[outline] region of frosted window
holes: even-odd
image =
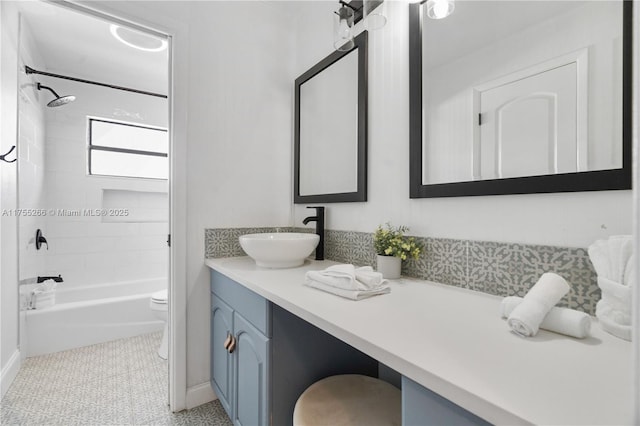
[[[91,141],[93,145],[147,151],[168,153],[168,133],[164,130],[103,121],[91,120],[91,128],[92,134]]]
[[[107,175],[129,177],[168,179],[168,161],[167,157],[152,156],[119,152],[105,151],[94,149],[91,154],[91,174],[100,175]]]
[[[133,124],[112,122],[104,120],[89,119],[89,174],[128,177],[168,179],[168,132],[163,129],[152,128]]]

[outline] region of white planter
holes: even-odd
[[[401,268],[402,260],[398,257],[377,255],[377,271],[382,273],[383,277],[387,279],[396,279],[400,278],[401,272]]]

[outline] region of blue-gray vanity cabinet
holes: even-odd
[[[269,424],[269,387],[270,379],[269,360],[270,338],[270,303],[263,298],[213,270],[211,276],[211,385],[218,396],[223,407],[236,426],[260,426]]]
[[[232,365],[232,355],[225,347],[225,341],[233,332],[233,310],[225,303],[221,299],[212,296],[211,317],[211,354],[210,358],[211,364],[211,384],[223,407],[227,413],[231,416],[231,410],[232,380],[233,376]]]
[[[252,426],[291,426],[295,401],[306,388],[320,379],[337,374],[363,374],[376,377],[379,363],[375,360],[289,312],[272,303],[238,283],[212,269],[211,277],[211,384],[223,407],[235,425]],[[230,351],[224,347],[228,336],[232,336],[235,343]]]
[[[269,395],[268,391],[269,377],[269,352],[270,340],[249,323],[241,316],[234,313],[234,336],[237,341],[234,360],[235,364],[233,371],[233,382],[235,386],[233,393],[233,421],[235,425],[267,425],[269,417]]]
[[[402,426],[431,425],[468,426],[474,425],[481,426],[487,426],[491,424],[450,401],[437,394],[408,378],[403,376],[402,379]]]

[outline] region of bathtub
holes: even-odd
[[[24,340],[21,345],[26,351],[28,357],[61,351],[162,330],[164,326],[163,322],[154,317],[149,306],[151,293],[167,288],[167,279],[153,279],[77,287],[66,287],[62,283],[56,290],[55,305],[41,309],[23,311],[25,318],[25,331],[22,335]]]

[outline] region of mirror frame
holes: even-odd
[[[364,31],[354,38],[354,47],[348,51],[334,51],[295,80],[295,116],[294,139],[294,204],[315,203],[350,202],[358,202],[367,201],[367,141],[368,67],[368,31]],[[354,50],[357,50],[358,60],[358,86],[357,149],[357,187],[355,192],[304,195],[300,194],[300,86]],[[328,168],[327,173],[332,172]]]
[[[622,125],[622,168],[614,169],[498,179],[432,184],[422,184],[423,167],[423,120],[422,97],[422,40],[423,4],[415,3],[409,5],[409,18],[410,118],[410,198],[424,198],[541,193],[617,190],[631,189],[632,185],[632,10],[632,0],[623,0],[623,44],[622,51],[623,57],[622,72],[623,96]]]

